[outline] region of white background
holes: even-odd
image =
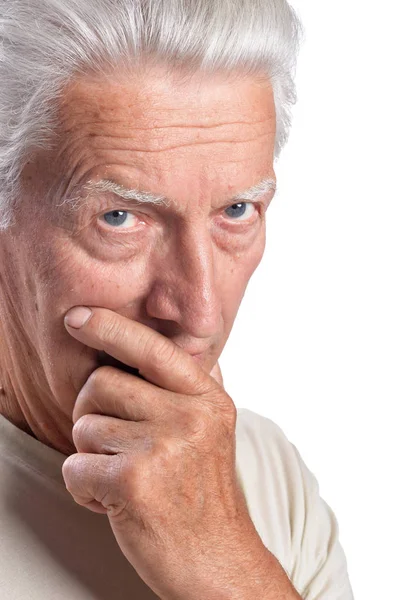
[[[397,412],[399,397],[399,150],[399,87],[398,15],[395,0],[372,2],[364,0],[291,0],[305,27],[306,36],[299,55],[297,73],[298,101],[293,110],[293,123],[290,139],[275,167],[279,189],[267,212],[267,243],[264,258],[251,280],[231,334],[220,361],[225,384],[237,407],[246,407],[275,421],[298,450],[320,484],[320,494],[336,513],[355,599],[399,598],[398,570],[399,550],[399,450]]]

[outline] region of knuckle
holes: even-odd
[[[69,479],[70,475],[73,471],[74,467],[74,463],[73,459],[74,455],[71,455],[63,462],[62,467],[62,472],[64,479]]]
[[[78,454],[73,454],[67,458],[64,462],[62,466],[62,474],[68,491],[72,492],[74,488],[74,482],[76,475],[76,473],[79,467],[80,462],[80,458]]]
[[[73,412],[74,416],[77,420],[74,427],[84,415],[93,413],[99,408],[96,399],[96,395],[92,383],[86,383],[81,390],[78,395],[75,404]]]
[[[149,508],[154,498],[154,483],[158,478],[163,476],[168,465],[171,447],[167,443],[164,438],[154,438],[153,434],[148,433],[134,452],[124,452],[119,454],[119,459],[117,477],[120,496],[124,498],[126,505],[133,506],[137,511],[142,512]]]
[[[109,366],[101,366],[94,370],[90,375],[83,389],[87,392],[93,392],[96,387],[102,388],[106,381],[109,381],[114,375],[114,369]]]
[[[166,435],[159,439],[153,450],[151,461],[154,477],[159,472],[160,474],[166,472],[174,461],[179,461],[182,453],[184,452],[184,442],[171,435]]]
[[[81,447],[84,440],[88,438],[93,425],[93,420],[92,415],[86,414],[79,418],[73,427],[72,431],[72,435],[73,441],[77,449]]]
[[[211,419],[204,414],[202,414],[196,421],[191,430],[191,440],[196,444],[203,443],[208,440],[210,440],[212,436],[211,434],[214,430],[214,426]]]
[[[127,330],[121,324],[118,320],[111,318],[103,318],[98,325],[99,329],[98,333],[100,338],[100,339],[107,343],[110,342],[113,346],[121,344],[125,339],[127,335]]]
[[[232,398],[227,394],[225,390],[221,388],[217,389],[213,388],[210,392],[205,393],[203,396],[206,408],[209,408],[211,413],[213,414],[213,418],[219,419],[227,425],[235,429],[237,420],[237,408]]]
[[[132,460],[132,456],[125,454],[120,456],[120,460],[118,474],[118,485],[121,496],[136,506],[140,500],[140,493],[145,487],[145,478],[143,475],[144,468],[140,461],[136,460]]]
[[[169,340],[165,339],[165,341],[162,341],[158,344],[155,353],[152,349],[151,355],[151,359],[156,370],[157,369],[162,369],[167,366],[173,366],[178,356],[177,347]]]
[[[123,460],[122,455],[116,454],[110,459],[106,476],[98,480],[94,495],[95,495],[96,500],[106,507],[110,516],[118,516],[123,511],[125,504],[120,484],[121,480],[121,468]]]
[[[188,411],[186,407],[179,411],[179,422],[189,434],[202,437],[208,429],[211,420],[207,410],[200,406],[192,405]]]
[[[211,405],[205,404],[190,407],[189,415],[185,418],[189,426],[188,433],[190,441],[195,444],[210,444],[213,448],[216,440],[222,441],[225,440],[230,440],[232,436],[235,436],[236,422],[236,418],[237,410],[233,404],[233,409],[218,411]]]

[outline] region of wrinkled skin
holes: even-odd
[[[267,178],[274,179],[275,107],[269,82],[242,77],[198,76],[184,78],[153,65],[147,70],[102,81],[93,77],[77,79],[66,89],[60,109],[57,145],[52,151],[37,151],[23,172],[24,190],[14,227],[0,234],[1,287],[0,413],[46,444],[70,456],[63,463],[64,484],[77,503],[107,516],[119,547],[141,578],[163,600],[282,598],[299,599],[279,562],[265,547],[252,522],[235,468],[235,430],[237,414],[233,399],[223,389],[218,359],[228,338],[247,285],[265,250],[266,210],[273,196],[273,189],[255,203],[234,204],[231,198]],[[169,207],[127,202],[110,193],[83,194],[79,208],[63,200],[75,197],[83,183],[108,178],[128,187],[169,197]],[[63,321],[68,310],[79,305],[92,307],[92,317],[82,329],[74,330]],[[106,219],[112,213],[126,217],[121,226]],[[104,351],[120,363],[104,366]],[[245,208],[238,218],[228,212],[233,207]]]
[[[93,307],[83,325],[78,317],[88,309],[76,307],[66,316],[66,328],[74,338],[93,348],[102,349],[127,365],[137,365],[144,379],[108,366],[98,368],[90,376],[77,397],[73,413],[73,439],[78,451],[64,461],[62,470],[66,486],[76,503],[92,511],[106,514],[118,545],[141,579],[163,600],[196,600],[203,597],[212,600],[251,600],[258,597],[267,600],[299,600],[299,597],[278,561],[264,545],[251,519],[246,502],[244,490],[240,487],[235,464],[236,451],[235,434],[237,413],[233,400],[219,384],[184,350],[151,328],[106,309]]]
[[[63,325],[64,314],[75,305],[104,307],[151,327],[193,355],[204,350],[199,362],[206,373],[217,372],[219,358],[226,343],[248,283],[265,250],[265,214],[274,192],[266,193],[257,206],[248,204],[246,214],[237,219],[226,213],[232,197],[267,177],[274,178],[273,159],[276,120],[272,88],[268,82],[245,77],[201,76],[183,79],[154,66],[134,76],[118,74],[110,82],[88,77],[77,79],[67,88],[59,114],[59,136],[55,150],[37,152],[23,171],[24,190],[14,227],[0,234],[0,382],[4,389],[0,399],[0,412],[15,424],[48,445],[68,455],[77,452],[72,437],[72,413],[78,393],[90,375],[100,365],[98,352],[70,336]],[[86,205],[75,211],[56,204],[71,195],[77,184],[109,177],[128,188],[139,188],[174,199],[169,208],[145,205],[135,207],[110,193],[92,195]],[[127,226],[118,228],[105,222],[102,215],[114,210],[129,210]],[[55,192],[45,198],[50,187]]]

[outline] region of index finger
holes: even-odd
[[[138,369],[140,373],[147,381],[176,393],[193,394],[206,393],[215,384],[214,380],[205,372],[197,361],[171,340],[146,325],[127,318],[113,311],[104,308],[94,307],[88,307],[92,315],[78,328],[77,315],[82,312],[82,307],[75,307],[68,312],[64,320],[66,328],[71,335],[86,345],[105,352],[128,366]]]

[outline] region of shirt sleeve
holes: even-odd
[[[354,600],[353,593],[349,579],[345,554],[339,540],[339,528],[337,520],[332,510],[320,496],[318,483],[313,473],[308,469],[295,446],[290,443],[299,471],[299,476],[303,483],[303,508],[297,524],[293,526],[293,546],[295,554],[292,582],[303,600]]]

